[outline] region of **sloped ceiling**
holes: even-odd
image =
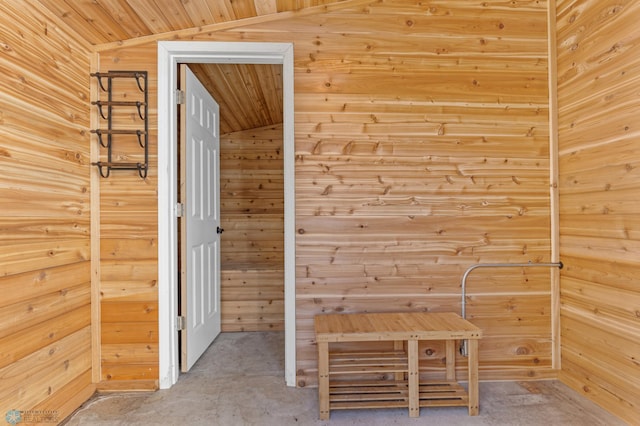
[[[343,0],[35,0],[33,1],[70,27],[92,45],[114,42],[219,23],[299,10],[332,3],[338,3]]]
[[[282,65],[222,64],[191,64],[190,68],[217,101],[220,107],[220,133],[225,134],[237,131],[257,128],[282,123],[283,112],[282,87]]]
[[[294,11],[335,3],[339,3],[344,0],[31,0],[33,4],[61,24],[69,27],[91,46],[96,46],[203,26]],[[193,71],[210,91],[220,105],[220,130],[222,134],[282,123],[282,84],[281,65],[266,65],[200,64],[192,66]]]

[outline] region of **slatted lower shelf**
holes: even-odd
[[[435,382],[421,383],[419,387],[419,403],[420,407],[457,406],[468,406],[469,400],[467,391],[457,382]]]
[[[329,388],[330,409],[359,409],[382,408],[397,408],[408,407],[408,387],[406,382],[402,381],[384,380],[379,381],[337,382],[331,382]]]
[[[408,386],[406,381],[381,380],[379,381],[360,381],[356,382],[346,381],[331,382],[329,389],[330,409],[360,409],[383,408],[408,408]],[[419,384],[419,407],[433,407],[468,406],[468,395],[465,389],[456,382],[431,382]]]

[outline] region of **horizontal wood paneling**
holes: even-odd
[[[149,390],[157,389],[158,385],[158,362],[142,363],[128,363],[119,361],[111,363],[103,361],[101,370],[102,372],[102,380],[108,383],[99,384],[97,389],[116,389],[121,391],[142,389]],[[123,382],[124,386],[119,386],[116,382]]]
[[[32,271],[35,262],[40,268],[53,268],[58,266],[88,261],[90,257],[89,242],[87,239],[52,239],[50,240],[30,240],[27,242],[18,241],[4,244],[0,249],[0,276],[7,276]]]
[[[385,296],[402,309],[457,310],[457,282],[464,265],[478,261],[548,260],[548,130],[547,119],[546,2],[413,2],[409,1],[355,2],[280,19],[252,19],[244,26],[215,27],[216,23],[300,9],[299,2],[280,0],[204,8],[197,2],[75,8],[59,2],[42,0],[4,7],[6,21],[0,89],[1,100],[0,196],[4,207],[1,216],[0,286],[9,297],[3,304],[1,349],[16,337],[25,343],[16,351],[2,351],[0,370],[26,368],[48,345],[80,339],[70,358],[80,367],[87,359],[88,231],[88,53],[84,46],[200,25],[211,26],[183,33],[198,40],[295,41],[297,189],[298,275],[299,383],[313,382],[314,346],[310,320],[318,310],[377,309]],[[626,420],[635,419],[640,396],[635,381],[633,349],[637,337],[637,208],[637,134],[632,120],[640,74],[636,55],[638,5],[633,1],[557,0],[561,251],[565,266],[561,286],[564,381]],[[101,183],[103,274],[104,389],[155,388],[157,375],[153,357],[157,342],[156,185],[153,166],[149,178],[141,183],[134,172]],[[547,274],[519,271],[500,276],[479,273],[471,280],[470,311],[491,332],[481,343],[482,378],[551,377]],[[67,376],[41,376],[29,396],[36,409],[59,409],[65,416],[92,392],[90,369],[69,369]],[[261,187],[239,187],[233,174],[223,206],[234,212],[238,221],[269,212],[278,218],[276,178],[261,164],[250,178],[272,180]],[[129,43],[132,47],[103,54],[103,69],[148,69],[152,78],[150,98],[155,103],[155,55],[151,45]],[[229,270],[230,294],[247,304],[254,295],[276,297],[277,272],[271,272],[265,288]],[[273,229],[259,228],[256,247],[275,249]],[[27,319],[19,337],[13,334],[14,315]],[[253,205],[259,195],[273,201],[270,209]],[[422,348],[435,363],[441,347]],[[276,254],[251,259],[264,264],[275,260]],[[41,384],[48,381],[51,395],[38,395]],[[233,237],[245,237],[250,231],[233,228]],[[240,252],[248,246],[237,242],[227,248]],[[73,277],[74,284],[57,280],[61,273]],[[246,152],[227,163],[237,168]],[[3,380],[0,394],[14,394]],[[152,140],[156,117],[152,104]],[[32,301],[39,309],[25,313]],[[37,125],[29,118],[37,111]]]
[[[0,368],[7,366],[38,350],[54,342],[89,326],[90,324],[90,309],[88,303],[74,310],[49,321],[41,322],[29,327],[25,330],[21,330],[15,326],[16,332],[11,333],[0,339],[0,347],[4,348],[9,347],[13,347],[13,351],[3,351],[0,355]]]
[[[251,331],[284,330],[284,218],[283,214],[284,194],[283,167],[283,140],[282,125],[275,125],[226,134],[221,137],[220,179],[221,183],[221,223],[225,230],[221,238],[221,297],[222,331]],[[249,211],[244,209],[245,204],[251,206]]]
[[[546,2],[498,3],[382,1],[366,4],[354,3],[344,9],[274,21],[262,21],[226,30],[172,35],[173,40],[266,41],[294,43],[295,61],[296,241],[298,382],[314,383],[315,355],[312,316],[323,311],[426,310],[459,310],[460,278],[466,267],[477,262],[503,262],[550,261],[549,154]],[[551,325],[549,275],[543,271],[510,270],[477,275],[469,302],[475,319],[487,328],[487,344],[481,349],[480,360],[485,359],[484,378],[553,377],[556,373],[551,367]],[[247,173],[252,184],[242,186],[243,174],[231,174],[220,206],[238,221],[255,222],[255,215],[268,213],[278,217],[283,213],[276,207],[279,179],[271,171],[280,160],[253,142],[227,158],[225,174],[260,156],[262,161]],[[256,235],[253,244],[265,253],[241,263],[267,264],[275,247],[272,227],[237,228],[224,224],[223,245],[239,255],[228,257],[222,249],[223,263],[238,260],[250,245],[224,239],[228,236]],[[155,86],[156,57],[151,43],[101,51],[101,64],[149,71],[151,84]],[[102,193],[116,211],[135,211],[135,198],[125,193],[137,185],[132,181]],[[234,296],[243,299],[227,307],[237,312],[250,295],[261,290],[246,279]],[[526,348],[537,341],[531,356],[518,355],[518,348]],[[263,301],[251,304],[270,311],[274,307]],[[258,199],[274,200],[271,206],[255,205]],[[119,223],[108,212],[102,223]],[[229,320],[243,321],[242,316],[228,315]],[[508,350],[504,339],[512,339]]]
[[[140,324],[133,322],[129,323],[121,322],[114,323],[110,322],[104,322],[101,327],[101,342],[104,344],[122,344],[142,342],[145,343],[158,343],[158,336],[157,325],[151,322],[147,323],[146,329]]]
[[[577,391],[630,423],[637,422],[637,414],[640,409],[640,394],[637,352],[640,299],[637,272],[640,265],[637,254],[640,246],[637,218],[640,189],[638,132],[635,125],[640,102],[636,94],[640,88],[640,61],[634,52],[640,40],[637,24],[640,13],[640,4],[632,1],[617,2],[588,0],[572,1],[557,1],[558,61],[560,224],[561,256],[566,267],[561,276],[562,380]]]
[[[14,407],[27,407],[29,411],[39,404],[43,404],[47,399],[63,390],[65,385],[80,376],[87,380],[85,373],[91,369],[90,326],[85,328],[36,351],[5,367],[0,370],[0,376],[3,386],[0,396],[2,403],[2,409],[8,411]],[[91,385],[90,380],[84,383],[86,388]],[[67,398],[75,399],[77,395],[67,395]],[[75,401],[79,403],[84,401]]]
[[[0,180],[0,289],[3,297],[0,303],[0,412],[5,413],[11,410],[51,410],[59,422],[92,395],[96,387],[91,382],[92,354],[91,339],[90,276],[89,129],[89,53],[72,33],[60,27],[28,2],[3,2],[2,9],[0,72]]]
[[[60,388],[52,397],[39,404],[34,407],[34,411],[44,411],[53,412],[58,421],[64,419],[72,414],[80,406],[90,398],[92,397],[96,390],[95,384],[91,382],[91,370],[88,370]]]
[[[158,302],[157,279],[157,138],[156,103],[157,97],[155,71],[151,71],[148,57],[151,51],[137,52],[129,56],[115,60],[100,60],[100,71],[119,70],[149,70],[149,154],[150,166],[147,178],[141,179],[136,171],[113,171],[108,179],[100,178],[100,299],[101,321],[101,382],[98,386],[99,390],[121,390],[156,389],[158,381]],[[139,98],[139,92],[134,80],[118,79],[114,86],[115,98],[122,99]],[[114,121],[119,128],[140,125],[136,110],[121,109],[114,116]],[[115,155],[140,155],[141,151],[136,141],[119,138],[114,141]],[[92,143],[99,143],[93,137]]]
[[[311,319],[315,313],[399,310],[460,310],[459,283],[465,264],[492,261],[542,260],[549,257],[548,134],[546,72],[546,27],[544,9],[515,8],[507,12],[490,4],[478,11],[477,5],[440,3],[431,15],[428,6],[407,2],[385,2],[351,10],[293,20],[286,26],[270,23],[250,28],[242,37],[259,37],[261,28],[281,34],[295,27],[296,77],[296,220],[298,367],[298,380],[309,385],[315,383],[315,357]],[[486,330],[487,342],[480,357],[488,371],[533,367],[550,370],[550,352],[538,354],[538,365],[512,354],[489,349],[503,336],[513,336],[515,348],[521,339],[537,339],[546,342],[542,350],[550,350],[550,302],[548,275],[541,274],[536,282],[537,294],[522,294],[516,283],[501,288],[501,296],[470,296],[469,314]],[[503,282],[518,275],[517,283],[525,282],[518,272],[507,271]],[[488,285],[479,285],[486,292]]]
[[[101,352],[102,362],[107,363],[111,363],[115,362],[120,363],[158,363],[158,358],[157,345],[133,343],[129,344],[124,343],[110,344],[103,343]]]

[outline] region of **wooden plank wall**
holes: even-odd
[[[577,391],[632,424],[637,423],[640,410],[640,370],[637,363],[640,350],[640,283],[638,278],[640,239],[640,223],[638,216],[640,205],[640,131],[637,126],[640,107],[640,57],[637,53],[640,42],[640,3],[632,1],[562,0],[557,3],[560,184],[560,222],[561,256],[566,266],[561,279],[562,380]]]
[[[48,420],[62,420],[93,394],[95,387],[92,383],[90,230],[89,115],[89,50],[74,41],[73,37],[25,3],[3,2],[2,11],[0,66],[0,228],[0,344],[0,411],[3,417],[11,410],[22,411],[23,422],[35,423],[34,416],[49,414]]]
[[[460,311],[460,279],[465,267],[478,262],[550,261],[549,158],[546,1],[486,2],[386,0],[333,12],[262,23],[215,32],[184,33],[187,40],[294,42],[295,59],[297,370],[298,386],[316,383],[316,359],[312,320],[318,313],[395,310]],[[531,269],[476,273],[469,281],[469,317],[486,331],[481,346],[481,379],[556,377],[551,365],[551,332],[549,272]],[[144,198],[154,196],[154,176],[145,185],[135,180],[109,180],[103,189],[109,198],[109,208],[119,212],[112,236],[136,235],[136,227],[126,224],[129,211],[137,213],[137,190],[144,187]],[[102,68],[145,69],[156,75],[155,43],[130,43],[101,53]],[[442,347],[420,349],[430,367],[441,366]],[[151,250],[139,260],[138,269],[151,271],[157,263]],[[149,231],[146,241],[152,241],[154,214],[148,204]],[[143,302],[155,310],[154,289]],[[124,291],[120,303],[135,304]],[[180,33],[172,33],[171,40],[182,40]],[[120,281],[138,280],[121,276]]]
[[[222,331],[255,331],[284,330],[284,189],[282,151],[283,145],[283,125],[277,125],[226,134],[221,136],[220,158],[221,176],[221,221],[224,232],[221,239],[221,301]]]
[[[132,50],[131,55],[101,58],[99,71],[120,70],[149,70],[149,157],[151,166],[146,179],[140,178],[137,171],[112,171],[110,178],[100,178],[100,226],[101,280],[100,284],[101,336],[101,381],[97,388],[102,391],[128,389],[141,390],[158,388],[158,361],[157,222],[157,123],[156,119],[157,97],[156,71],[149,65],[149,55],[156,52]],[[143,153],[134,136],[113,137],[114,158],[123,161],[138,161]],[[140,95],[134,79],[116,79],[114,83],[114,99],[140,100]],[[140,128],[140,120],[135,109],[122,107],[115,110],[114,118],[115,128]],[[102,149],[103,161],[107,150]]]

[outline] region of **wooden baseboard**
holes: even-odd
[[[155,391],[159,389],[159,384],[158,380],[123,380],[121,381],[103,381],[97,384],[96,391],[100,393],[117,392],[136,392]]]

